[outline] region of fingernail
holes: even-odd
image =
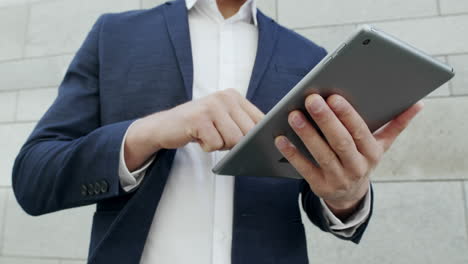
[[[281,150],[286,148],[287,147],[289,143],[286,137],[285,136],[281,136],[279,137],[275,140],[275,144],[277,147],[277,148]]]
[[[291,125],[297,128],[303,128],[305,126],[305,122],[301,116],[299,115],[301,114],[296,113],[295,114],[294,113],[291,121]]]
[[[322,110],[323,106],[323,101],[322,97],[318,95],[313,95],[309,101],[308,108],[310,112],[315,114],[320,112]]]

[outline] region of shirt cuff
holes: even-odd
[[[124,191],[129,192],[139,186],[145,175],[147,169],[155,159],[155,155],[152,156],[142,167],[135,171],[130,172],[126,165],[125,161],[124,152],[124,146],[127,135],[130,128],[134,123],[132,123],[128,128],[123,138],[120,151],[119,168],[119,174],[120,182],[121,186]]]
[[[342,221],[333,214],[322,198],[320,198],[320,202],[322,206],[322,210],[323,214],[328,221],[330,229],[332,233],[346,237],[352,237],[356,231],[362,224],[366,222],[370,214],[371,198],[370,185],[369,190],[366,195],[363,202],[356,212],[352,215],[344,222]]]

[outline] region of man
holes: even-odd
[[[303,207],[309,219],[320,228],[344,239],[359,243],[371,215],[372,195],[368,176],[392,142],[422,107],[416,104],[373,136],[361,118],[344,99],[336,95],[326,99],[313,94],[304,101],[308,111],[328,140],[322,139],[300,111],[290,113],[290,124],[319,163],[320,169],[303,157],[283,135],[275,139],[277,147],[305,180],[244,177],[214,176],[210,168],[256,124],[297,82],[325,56],[325,51],[309,41],[277,24],[256,9],[255,0],[176,0],[150,10],[103,15],[96,23],[72,62],[60,87],[57,99],[39,123],[17,157],[13,173],[13,186],[18,202],[30,215],[39,215],[59,210],[97,203],[93,224],[88,263],[234,263],[308,263],[305,237],[299,206]]]

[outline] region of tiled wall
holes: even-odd
[[[468,0],[355,0],[351,1],[327,0],[259,0],[259,7],[282,24],[291,28],[329,49],[333,48],[359,24],[370,23],[403,39],[454,66],[458,74],[456,78],[425,100],[426,108],[394,146],[373,176],[375,184],[375,213],[367,233],[360,246],[340,241],[329,235],[322,233],[310,224],[306,224],[310,257],[313,263],[369,263],[416,263],[446,263],[457,264],[468,263],[467,208],[465,196],[468,189],[468,122],[466,116],[468,108]],[[12,194],[10,175],[14,156],[37,121],[55,98],[58,86],[69,61],[100,13],[151,7],[164,1],[156,0],[0,0],[0,264],[85,264],[93,207],[80,208],[34,218],[26,215],[17,205]]]

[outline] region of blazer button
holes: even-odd
[[[88,195],[94,195],[94,185],[93,184],[89,184],[87,185],[88,191]]]
[[[81,195],[83,196],[87,196],[88,192],[87,191],[87,186],[84,184],[82,184],[81,187]]]
[[[96,182],[94,185],[94,194],[96,194],[96,195],[101,193],[101,186],[99,182]]]
[[[107,182],[105,180],[101,180],[103,181],[100,181],[101,191],[103,193],[107,193],[108,191],[109,186]]]

